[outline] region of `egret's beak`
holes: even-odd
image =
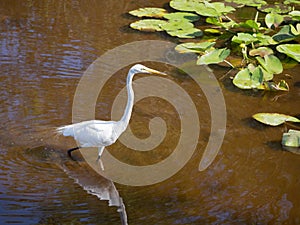
[[[153,69],[147,68],[146,70],[150,73],[155,74],[162,75],[166,76],[167,74],[163,72],[158,71]]]

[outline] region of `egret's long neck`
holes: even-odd
[[[129,123],[131,116],[134,103],[134,94],[132,86],[132,84],[133,76],[136,74],[128,72],[127,81],[126,83],[127,87],[127,91],[128,97],[127,104],[125,109],[124,114],[121,119],[120,121],[124,126],[125,130],[126,128]]]

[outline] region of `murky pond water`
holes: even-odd
[[[127,26],[132,20],[124,14],[132,9],[147,6],[162,6],[162,1],[91,1],[70,0],[58,1],[9,1],[1,0],[0,5],[0,80],[1,86],[0,93],[0,218],[1,224],[122,224],[120,219],[126,220],[127,213],[129,224],[300,224],[300,181],[299,177],[300,165],[300,156],[282,150],[280,143],[281,135],[290,126],[266,127],[249,118],[256,112],[278,112],[299,116],[300,90],[299,67],[285,71],[292,76],[287,79],[292,91],[279,95],[265,95],[260,92],[238,91],[231,83],[229,76],[223,77],[227,70],[219,67],[212,67],[214,73],[220,82],[225,99],[227,112],[227,127],[224,141],[217,157],[207,170],[199,172],[198,165],[210,134],[210,111],[205,96],[193,80],[165,65],[157,64],[152,65],[173,75],[168,77],[186,89],[195,103],[198,111],[201,128],[199,142],[192,158],[178,173],[169,179],[154,185],[137,187],[115,184],[95,173],[83,160],[73,161],[66,156],[66,150],[76,144],[73,140],[53,135],[54,127],[72,123],[72,103],[77,84],[85,71],[92,62],[107,51],[121,45],[138,40],[163,40],[162,36],[155,34],[144,34],[130,30]],[[146,99],[135,105],[131,126],[139,138],[145,138],[150,134],[147,125],[153,115],[160,115],[167,123],[168,138],[177,137],[181,131],[175,130],[179,116],[172,106],[161,100]],[[170,154],[175,142],[171,139],[153,153],[132,153],[118,143],[108,149],[114,156],[123,152],[129,162],[138,165],[157,162]],[[110,110],[115,94],[125,87],[125,69],[115,74],[109,86],[100,96],[96,111],[96,117],[100,119],[110,119]],[[126,210],[122,206],[120,195],[123,200]]]

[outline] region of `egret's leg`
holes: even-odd
[[[101,158],[101,156],[104,150],[105,146],[100,146],[102,147],[98,147],[98,153],[97,162],[101,163],[100,164],[101,169],[104,170],[104,168]]]
[[[75,159],[73,158],[71,153],[76,150],[80,149],[82,147],[74,147],[76,148],[72,148],[67,151],[68,156],[73,160]]]

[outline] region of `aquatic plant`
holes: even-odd
[[[298,63],[300,62],[300,11],[294,9],[300,5],[300,0],[287,0],[282,3],[267,4],[267,2],[262,0],[228,0],[220,2],[205,0],[170,0],[169,5],[177,12],[169,12],[162,8],[154,8],[148,7],[130,11],[129,14],[140,17],[142,19],[130,24],[132,28],[142,31],[153,32],[157,31],[164,32],[169,35],[178,38],[181,43],[185,39],[193,39],[193,42],[184,42],[177,45],[176,50],[181,53],[194,53],[198,55],[197,65],[206,65],[224,63],[236,71],[233,80],[233,84],[240,89],[256,89],[268,91],[288,91],[290,86],[283,80],[274,82],[275,75],[282,73],[285,65],[281,59],[285,58],[290,58]],[[235,18],[237,8],[244,7],[244,6],[254,8],[257,12],[255,18],[244,21],[239,18]],[[240,63],[231,62],[231,58],[236,58],[236,56],[241,57]]]

